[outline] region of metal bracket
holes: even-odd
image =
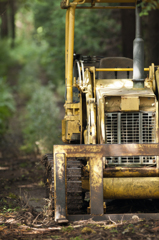
[[[104,214],[103,207],[103,158],[97,157],[99,158],[90,158],[90,211],[91,215],[96,216],[100,216]]]
[[[55,221],[62,223],[63,222],[67,222],[68,220],[85,219],[93,218],[96,220],[105,220],[109,218],[108,214],[104,215],[103,208],[103,157],[106,156],[142,156],[159,156],[159,143],[153,143],[149,144],[93,144],[87,145],[83,144],[79,145],[54,145],[54,181],[55,203]],[[90,161],[90,188],[91,200],[90,198],[91,206],[91,214],[87,215],[73,215],[67,216],[67,211],[66,190],[67,186],[66,169],[67,165],[66,158],[70,157],[88,157]],[[127,216],[129,219],[132,217],[132,213]],[[143,217],[145,215],[139,214]],[[157,220],[159,216],[157,213]],[[153,214],[149,215],[153,217]],[[118,215],[114,215],[115,217]]]
[[[66,184],[65,186],[66,180],[66,161],[65,154],[63,153],[58,153],[54,154],[54,189],[55,207],[55,221],[59,222],[60,223],[68,222],[68,220],[66,218]]]

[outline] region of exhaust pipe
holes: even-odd
[[[144,42],[142,38],[141,37],[141,19],[139,15],[140,13],[140,6],[139,8],[136,4],[136,11],[135,9],[136,15],[136,35],[133,44],[133,87],[136,88],[144,88]]]

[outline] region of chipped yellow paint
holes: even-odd
[[[150,198],[155,199],[159,198],[159,178],[157,177],[143,177],[141,178],[104,178],[103,181],[103,194],[105,199],[148,199]],[[86,190],[89,190],[89,180],[82,180],[82,188]]]
[[[65,170],[65,163],[63,157],[64,159],[64,154],[56,154],[56,156],[58,159],[58,167],[59,165],[58,170],[58,175],[59,179],[63,179],[63,175]]]
[[[87,145],[83,144],[79,145],[76,144],[72,145],[54,145],[54,154],[57,153],[65,153],[67,158],[68,157],[94,157],[94,156],[98,157],[113,156],[111,157],[122,156],[120,157],[129,156],[159,156],[159,143],[151,143],[147,144],[91,144]]]
[[[112,177],[155,177],[159,176],[159,173],[157,168],[131,168],[133,167],[125,168],[120,167],[122,168],[115,167],[117,168],[110,168],[110,169],[108,168],[103,170],[103,177],[107,178]]]
[[[92,180],[92,184],[96,192],[97,191],[98,193],[98,189],[101,184],[102,184],[103,176],[101,177],[100,173],[102,169],[103,172],[102,163],[102,162],[100,158],[90,158],[90,176]]]
[[[61,196],[59,192],[59,188],[61,188],[61,186],[57,186],[57,183],[65,184],[66,190],[67,188],[67,182],[66,173],[67,165],[67,161],[66,157],[64,153],[54,153],[54,197],[55,215],[55,221],[57,221],[59,219],[65,219],[66,217],[65,215],[67,211],[67,207],[65,205],[59,204],[59,203]],[[66,200],[67,202],[66,194],[65,195],[65,196],[63,195],[66,203]]]
[[[103,163],[102,158],[96,157],[94,158],[90,158],[89,163],[90,161],[90,182],[91,180],[90,193],[91,198],[90,204],[90,208],[91,214],[97,215],[102,214],[103,214],[103,190]],[[97,213],[97,208],[96,208],[97,204],[99,206],[98,211]]]

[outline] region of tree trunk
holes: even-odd
[[[123,57],[127,57],[132,59],[133,57],[133,41],[135,37],[135,10],[133,9],[125,9],[127,10],[121,9],[121,13],[122,31],[122,47]],[[120,4],[125,6],[127,5],[125,4]]]
[[[8,30],[9,32],[8,27],[8,22],[7,7],[8,2],[7,0],[2,2],[0,0],[0,10],[1,20],[1,24],[0,28],[2,29],[0,29],[1,37],[2,39],[8,37]]]
[[[15,33],[15,0],[10,0],[9,4],[10,2],[10,12],[11,26],[11,39],[12,37],[11,47],[14,47]]]
[[[1,27],[1,38],[3,39],[8,37],[8,31],[9,33],[8,26],[8,18],[7,11],[6,11],[2,14],[1,19],[2,20]]]
[[[157,9],[155,10],[151,10],[149,13],[147,24],[148,24],[147,33],[147,55],[148,53],[147,60],[149,66],[152,63],[156,64],[154,65],[159,65],[159,10]]]

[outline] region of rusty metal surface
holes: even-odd
[[[157,168],[149,168],[151,167],[147,168],[122,168],[119,167],[115,168],[108,168],[103,170],[103,177],[155,177],[159,176],[159,172]]]
[[[103,168],[103,176],[104,178],[113,177],[155,177],[159,176],[159,172],[157,167],[135,167],[131,166],[129,167],[113,167]],[[83,175],[84,177],[88,177],[88,174],[90,170],[89,164],[87,164],[83,169]]]
[[[54,183],[55,201],[54,199],[55,207],[55,221],[65,221],[66,219],[66,198],[65,181],[65,154],[61,153],[57,154],[55,154],[54,169]]]
[[[103,163],[102,158],[91,158],[90,161],[90,211],[92,215],[103,215],[104,211],[103,213]]]
[[[121,178],[104,178],[103,181],[103,193],[104,199],[159,199],[159,178],[157,177],[141,177],[127,178],[123,178],[119,177]],[[90,181],[87,179],[83,179],[82,182],[82,188],[89,191],[90,187]]]
[[[114,157],[122,156],[120,157],[129,156],[159,156],[159,143],[150,143],[148,144],[106,144],[86,145],[54,145],[54,154],[57,153],[65,153],[67,158],[68,157],[95,157],[93,156],[99,157],[103,157],[107,156]]]
[[[70,221],[74,221],[85,220],[92,219],[94,221],[100,221],[111,220],[116,222],[118,221],[131,220],[136,218],[137,219],[144,219],[148,220],[152,219],[155,220],[159,220],[159,214],[157,213],[132,213],[130,214],[105,214],[102,216],[95,216],[86,214],[84,215],[70,215],[66,218]]]

